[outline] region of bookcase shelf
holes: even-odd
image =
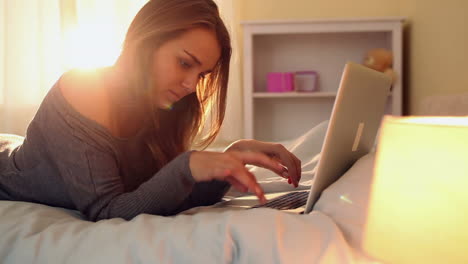
[[[299,136],[314,126],[325,120],[329,119],[343,70],[346,62],[351,61],[361,63],[368,50],[375,48],[384,48],[393,51],[393,69],[396,73],[397,77],[388,100],[386,114],[402,115],[402,56],[403,52],[402,41],[404,17],[389,17],[382,18],[317,19],[313,20],[254,21],[243,22],[244,42],[243,66],[244,112],[244,137],[267,141],[278,141],[290,139]],[[269,72],[295,72],[298,71],[316,71],[318,75],[318,91],[310,92],[296,92],[272,93],[267,91],[266,77]]]

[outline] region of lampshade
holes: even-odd
[[[377,150],[368,214],[364,236],[364,249],[372,256],[386,263],[468,263],[468,117],[394,117],[386,116],[382,123]]]

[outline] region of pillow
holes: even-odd
[[[375,152],[371,152],[361,158],[338,180],[323,191],[319,199],[313,208],[327,215],[332,218],[342,231],[348,243],[355,249],[362,252],[363,233],[366,222],[368,203],[373,176],[373,169],[375,156]]]

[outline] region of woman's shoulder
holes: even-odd
[[[102,69],[90,70],[82,70],[74,69],[63,74],[59,82],[59,89],[66,101],[79,113],[85,117],[94,121],[107,128],[110,126],[109,114],[110,108],[110,102],[108,94],[102,82]]]

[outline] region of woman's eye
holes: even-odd
[[[188,68],[187,69],[191,67],[191,66],[192,65],[187,62],[183,60],[181,60],[179,61],[180,65],[184,68]]]

